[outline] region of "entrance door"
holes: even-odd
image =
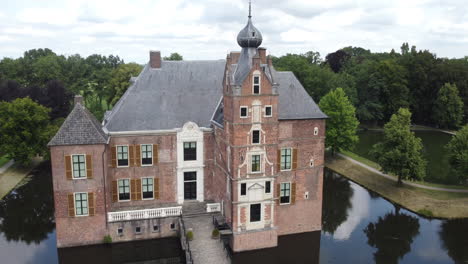
[[[197,198],[197,191],[196,172],[184,172],[184,199],[187,200],[196,200]]]

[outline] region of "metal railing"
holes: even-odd
[[[182,215],[182,206],[174,207],[160,208],[151,209],[135,210],[130,211],[108,212],[108,222],[112,222],[125,221],[145,219],[160,218],[165,217],[178,216]]]

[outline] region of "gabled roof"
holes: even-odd
[[[64,122],[56,134],[48,144],[48,146],[67,145],[83,145],[102,144],[106,144],[108,138],[102,129],[98,120],[80,103],[76,103],[73,109]]]
[[[162,130],[180,128],[188,121],[196,122],[199,127],[210,127],[212,120],[223,126],[223,103],[218,104],[223,92],[222,85],[226,60],[214,60],[212,61],[162,61],[161,68],[154,69],[147,65],[112,110],[112,112],[106,115],[104,128],[110,132]],[[272,66],[270,77],[279,85],[279,120],[298,119],[319,119],[327,117],[308,94],[292,72],[276,72]]]

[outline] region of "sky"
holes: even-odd
[[[176,51],[189,60],[224,59],[230,51],[241,50],[236,41],[237,33],[246,25],[248,12],[248,0],[97,0],[58,0],[54,1],[24,0],[0,0],[0,58],[6,57],[15,58],[22,56],[24,51],[36,48],[49,48],[59,54],[67,55],[78,54],[85,56],[93,54],[118,55],[127,62],[147,63],[150,50],[160,50],[164,57]],[[399,52],[402,42],[408,42],[420,49],[429,50],[439,57],[460,58],[468,55],[468,5],[465,0],[302,0],[252,0],[253,23],[263,34],[263,45],[271,55],[280,56],[289,53],[304,53],[308,51],[318,51],[323,56],[347,46],[358,46],[376,52],[389,52],[392,48]]]

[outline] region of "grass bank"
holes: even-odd
[[[29,166],[23,167],[18,166],[20,165],[15,164],[9,168],[3,173],[0,174],[0,201],[4,197],[20,183],[32,170],[34,168],[44,159],[40,158],[34,158]]]
[[[446,218],[468,218],[468,194],[429,190],[405,185],[402,187],[397,187],[394,181],[385,178],[369,170],[346,159],[339,157],[331,158],[327,155],[326,167],[343,175],[353,181],[369,189],[378,193],[387,199],[409,210],[429,217]]]

